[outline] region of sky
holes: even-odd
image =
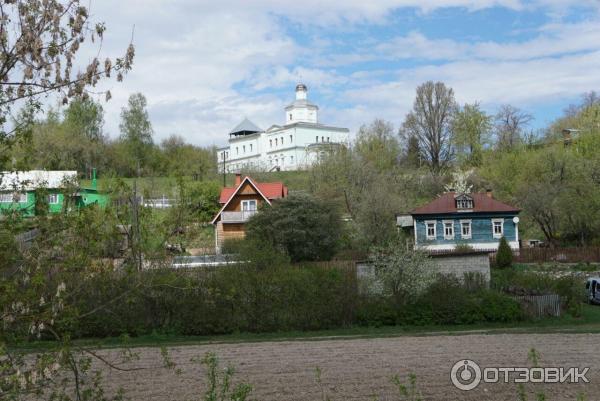
[[[540,129],[559,116],[569,104],[577,103],[583,93],[600,89],[600,0],[273,0],[92,0],[90,8],[93,20],[106,22],[107,29],[100,55],[115,57],[123,53],[132,37],[136,52],[133,69],[121,84],[113,80],[103,83],[101,89],[110,89],[113,98],[105,105],[105,132],[112,137],[119,135],[120,111],[131,93],[140,92],[146,95],[156,143],[174,133],[197,145],[224,145],[231,129],[246,116],[264,129],[284,122],[284,107],[294,99],[294,86],[301,81],[308,86],[310,100],[319,105],[319,122],[348,128],[352,131],[376,118],[384,118],[399,127],[414,101],[416,87],[427,80],[440,81],[453,88],[459,104],[478,102],[486,112],[494,114],[500,105],[508,103],[527,111],[535,117],[530,129]]]

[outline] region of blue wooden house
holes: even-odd
[[[501,202],[493,198],[490,190],[486,193],[463,193],[447,192],[431,202],[410,212],[410,214],[397,216],[397,225],[414,236],[415,248],[436,252],[451,251],[458,245],[463,244],[468,245],[476,250],[487,251],[493,251],[497,250],[501,237],[505,237],[511,248],[515,250],[519,248],[518,217],[520,209]]]

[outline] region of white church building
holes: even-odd
[[[282,170],[288,171],[301,169],[311,166],[324,152],[339,146],[347,146],[349,139],[349,129],[325,125],[318,122],[318,106],[307,100],[307,86],[299,83],[296,87],[296,100],[285,108],[285,125],[272,125],[268,130],[263,130],[246,118],[229,133],[228,146],[218,149],[217,154],[217,160],[220,172],[236,172],[245,168],[269,171]]]

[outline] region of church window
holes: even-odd
[[[280,140],[281,145],[285,144],[284,143],[284,137],[281,137]]]
[[[278,146],[278,140],[276,137],[275,142],[275,146]]]
[[[317,135],[315,140],[318,144],[319,138]]]
[[[243,153],[247,152],[246,151],[246,147],[247,146],[243,145]]]
[[[270,145],[271,149],[273,145],[272,143],[272,139],[269,140]]]
[[[253,146],[254,145],[250,144],[250,152],[252,152],[253,148]]]
[[[239,154],[239,149],[240,148],[236,147],[236,155]]]
[[[292,118],[292,113],[290,113],[289,115],[289,119],[291,122]]]
[[[291,135],[289,135],[290,143],[294,142],[293,141],[293,136]]]

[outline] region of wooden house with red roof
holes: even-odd
[[[215,228],[215,241],[217,254],[219,253],[225,240],[245,238],[245,224],[250,217],[257,213],[260,206],[264,204],[270,205],[275,200],[287,197],[288,193],[288,188],[281,182],[275,182],[261,183],[254,181],[251,177],[247,176],[242,179],[241,174],[236,174],[235,183],[233,187],[224,187],[221,192],[219,201],[222,207],[212,221]]]
[[[490,190],[485,193],[462,193],[448,192],[443,194],[431,202],[415,209],[407,215],[397,215],[397,225],[407,231],[411,231],[414,236],[415,248],[431,251],[451,251],[461,244],[468,245],[476,250],[487,251],[496,251],[501,237],[505,237],[511,248],[515,250],[519,248],[518,216],[520,209],[494,199]]]

